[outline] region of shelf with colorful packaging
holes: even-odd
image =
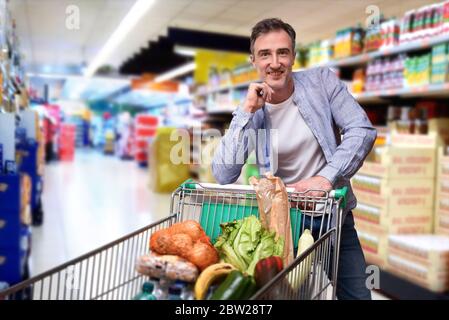
[[[449,93],[448,87],[449,79],[449,1],[445,1],[406,12],[399,20],[395,18],[386,20],[382,18],[378,27],[374,26],[361,31],[359,27],[339,30],[335,39],[316,42],[306,50],[304,67],[310,68],[320,66],[330,67],[352,82],[348,87],[358,102],[362,104],[384,104],[393,99],[404,98],[437,97],[447,97]],[[360,37],[363,37],[362,50],[360,50]]]
[[[148,114],[137,114],[135,118],[134,131],[134,140],[135,144],[134,149],[134,156],[136,161],[139,165],[144,167],[148,165],[148,155],[151,144],[154,138],[160,121],[159,117]]]
[[[17,124],[15,115],[10,113],[0,114],[0,282],[5,282],[11,285],[26,279],[29,275],[29,266],[28,262],[31,251],[31,233],[30,229],[31,223],[39,224],[41,216],[36,216],[36,209],[40,201],[42,181],[39,170],[39,146],[35,139],[27,138],[27,133],[33,133],[23,126],[24,116],[19,117],[22,121]]]
[[[40,147],[39,140],[41,138],[36,114],[29,109],[29,102],[22,63],[19,49],[15,23],[8,8],[8,1],[0,0],[0,283],[12,285],[24,280],[29,277],[29,259],[31,251],[31,224],[35,218],[32,214],[32,210],[40,199],[41,183],[43,151]]]

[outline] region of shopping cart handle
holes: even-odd
[[[192,190],[196,189],[196,185],[197,183],[192,179],[190,178],[188,179],[182,183],[180,187],[187,189],[194,189]]]
[[[342,199],[341,202],[341,206],[343,209],[346,205],[346,201],[347,199],[346,197],[348,189],[346,186],[345,187],[338,189],[336,189],[331,192],[331,196],[332,196],[337,200]]]

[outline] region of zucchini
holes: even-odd
[[[247,285],[247,278],[239,271],[235,270],[230,273],[223,282],[212,295],[210,299],[213,300],[234,300],[239,298],[242,294]]]

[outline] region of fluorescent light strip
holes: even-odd
[[[189,57],[195,57],[196,54],[196,50],[193,48],[179,46],[175,46],[174,51],[177,54]]]
[[[99,67],[103,65],[114,51],[128,34],[136,25],[140,20],[148,11],[155,4],[156,0],[137,0],[112,35],[111,35],[106,43],[90,64],[86,70],[85,74],[87,77],[91,77]]]
[[[170,80],[179,76],[182,75],[186,74],[195,70],[196,68],[196,64],[195,62],[191,62],[171,70],[156,77],[154,81],[156,82],[156,83],[165,81]]]

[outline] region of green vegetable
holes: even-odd
[[[259,260],[271,256],[282,256],[284,245],[284,240],[282,236],[276,241],[276,234],[264,229],[256,216],[249,216],[249,217],[239,220],[221,224],[222,233],[217,239],[215,246],[219,252],[224,261],[232,264],[241,271],[253,276],[255,266]]]
[[[240,270],[243,271],[247,269],[247,265],[246,264],[235,252],[229,243],[225,242],[221,247],[225,262],[229,263],[233,265]]]
[[[248,299],[257,291],[257,287],[256,282],[254,278],[250,276],[247,276],[246,287],[243,291],[239,299],[244,300]]]
[[[256,217],[252,215],[245,219],[243,221],[237,235],[234,240],[233,245],[234,250],[239,257],[244,260],[247,265],[252,261],[252,254],[256,248],[258,244],[260,239],[260,235],[262,228],[260,221]],[[228,239],[231,241],[232,238]]]
[[[247,269],[247,272],[250,276],[254,274],[254,270],[256,265],[259,260],[270,256],[274,255],[274,250],[276,246],[276,242],[275,242],[273,234],[266,231],[262,237],[261,236],[261,240],[254,253],[253,258]]]
[[[210,299],[213,300],[232,300],[239,299],[243,292],[246,288],[248,284],[248,278],[244,276],[241,272],[235,270],[230,273],[222,283],[216,290],[212,295]]]

